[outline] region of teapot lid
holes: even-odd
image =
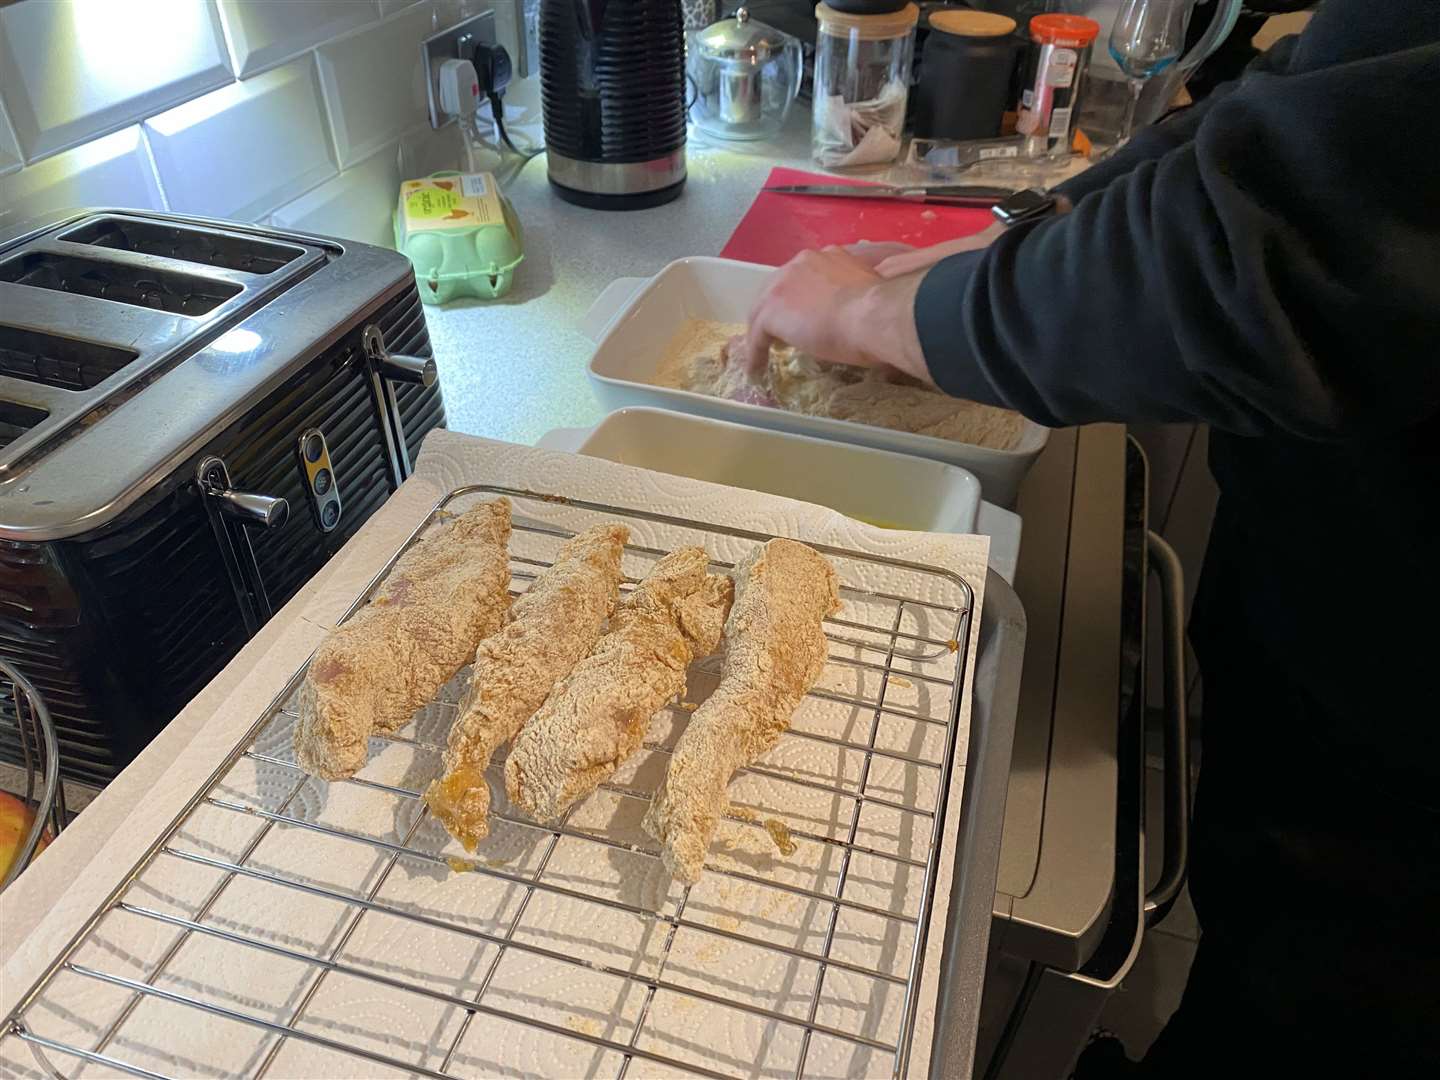
[[[696,35],[696,43],[706,56],[715,59],[741,61],[760,65],[785,49],[788,39],[787,35],[769,26],[751,19],[748,9],[741,6],[733,17],[718,21]]]

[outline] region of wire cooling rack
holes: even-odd
[[[954,760],[964,753],[958,716],[974,594],[956,573],[819,545],[839,572],[843,609],[826,623],[829,664],[777,747],[732,781],[731,802],[700,884],[686,888],[670,880],[639,823],[688,715],[718,682],[718,658],[694,666],[686,696],[655,717],[641,753],[552,827],[536,825],[506,803],[498,760],[489,773],[496,800],[492,836],[468,857],[429,816],[418,794],[434,774],[468,672],[463,672],[401,732],[371,739],[369,764],[352,779],[327,784],[294,765],[291,737],[299,672],[0,1027],[5,1065],[38,1075],[456,1076],[489,1075],[778,1077],[907,1075],[936,882]],[[499,494],[513,499],[512,590],[523,590],[568,536],[602,519],[627,522],[626,589],[671,548],[700,542],[725,571],[767,535],[682,518],[491,486],[469,486],[445,497],[405,547],[442,517]],[[393,559],[351,610],[375,591]]]

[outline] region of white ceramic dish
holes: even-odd
[[[778,409],[730,401],[654,384],[655,373],[671,339],[687,318],[744,323],[772,268],[706,256],[673,261],[652,279],[620,278],[603,291],[580,326],[598,345],[587,367],[601,402],[611,410],[631,405],[654,406],[760,427],[850,443],[965,467],[979,479],[986,498],[1005,506],[1013,505],[1020,482],[1048,439],[1048,430],[1027,421],[1019,446],[1011,450],[999,450],[836,419],[795,414]]]
[[[544,449],[598,457],[672,475],[689,476],[772,493],[784,493],[858,518],[938,532],[974,532],[990,537],[989,566],[1013,584],[1022,538],[1022,521],[1017,514],[978,497],[978,480],[961,468],[846,443],[774,431],[657,408],[633,407],[612,412],[595,427],[554,429],[536,444]]]
[[[827,506],[851,518],[884,527],[943,533],[974,533],[981,486],[971,473],[958,467],[913,457],[688,415],[664,409],[633,407],[610,413],[580,444],[579,453],[625,464],[773,494]]]

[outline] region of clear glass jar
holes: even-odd
[[[901,10],[885,14],[861,15],[842,13],[821,2],[816,9],[818,28],[814,73],[812,155],[817,163],[830,169],[895,161],[901,147],[911,71],[915,28],[919,13],[915,3],[907,3]]]

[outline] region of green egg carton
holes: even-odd
[[[520,224],[509,202],[489,173],[438,172],[421,179],[403,181],[393,221],[397,249],[408,257],[414,270],[422,303],[443,304],[460,297],[496,299],[505,295],[512,286],[515,269],[523,259],[523,239]]]

